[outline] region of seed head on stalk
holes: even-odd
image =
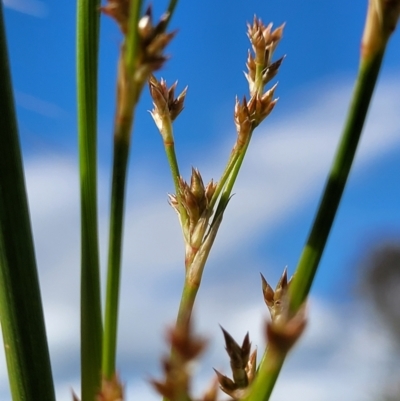
[[[190,185],[181,177],[179,179],[179,197],[183,208],[180,207],[177,195],[169,195],[169,201],[171,205],[178,214],[181,224],[185,240],[185,264],[187,268],[190,265],[203,242],[209,224],[209,220],[213,213],[213,209],[210,206],[210,202],[215,191],[217,185],[212,179],[205,187],[199,170],[192,168],[192,173]],[[181,213],[185,213],[185,219],[182,219]]]
[[[178,116],[182,112],[187,91],[187,87],[175,98],[175,91],[177,84],[177,80],[172,86],[168,88],[167,83],[163,78],[159,81],[151,74],[149,81],[149,88],[153,101],[154,108],[150,112],[153,119],[163,138],[164,142],[173,142],[170,132],[171,132],[170,125]]]
[[[157,24],[153,23],[152,9],[149,5],[144,15],[138,20],[137,52],[134,61],[132,70],[133,76],[128,71],[125,61],[125,55],[128,50],[126,40],[122,43],[118,77],[118,103],[120,109],[124,109],[126,104],[130,104],[130,102],[125,100],[133,96],[128,93],[135,92],[133,99],[135,103],[138,100],[141,90],[150,75],[155,71],[160,69],[168,58],[164,53],[166,47],[177,32],[165,32],[168,18],[167,12],[162,16]],[[128,33],[128,28],[130,8],[132,4],[132,0],[108,0],[107,4],[101,8],[101,11],[115,20],[124,36],[127,37]]]
[[[171,401],[178,401],[183,399],[190,400],[190,387],[192,375],[192,368],[193,364],[203,351],[206,346],[207,342],[204,338],[195,335],[190,324],[183,327],[170,329],[167,333],[167,341],[174,353],[174,358],[166,358],[162,360],[162,365],[164,377],[162,380],[151,379],[150,382],[159,394]]]
[[[268,340],[270,346],[286,352],[292,347],[304,331],[306,323],[305,303],[293,316],[290,312],[289,303],[289,289],[292,279],[288,280],[287,275],[286,267],[274,291],[261,273],[264,300],[270,312],[271,317],[271,321],[266,323],[266,333]]]
[[[230,359],[230,363],[233,379],[231,379],[215,369],[214,370],[217,375],[217,377],[221,390],[235,399],[243,399],[248,392],[249,387],[256,375],[256,349],[251,354],[251,344],[248,332],[246,335],[241,346],[237,343],[229,333],[221,327],[225,339],[226,349]]]
[[[250,94],[252,97],[255,93],[262,94],[264,86],[278,73],[278,70],[284,58],[284,56],[272,63],[272,56],[280,41],[283,34],[284,24],[272,31],[272,23],[266,26],[264,25],[262,21],[255,16],[252,25],[248,24],[248,37],[251,43],[254,56],[249,49],[247,64],[248,71],[245,75],[248,81]]]

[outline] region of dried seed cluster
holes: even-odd
[[[199,356],[206,346],[206,340],[194,335],[190,326],[171,329],[168,333],[167,338],[167,343],[171,346],[173,357],[164,358],[162,365],[164,376],[164,380],[150,380],[151,383],[158,393],[165,397],[170,401],[190,400],[190,382],[192,374],[191,367],[195,359]]]
[[[264,92],[264,87],[271,79],[275,77],[284,58],[283,56],[278,60],[272,63],[272,56],[282,37],[284,24],[272,31],[272,24],[265,26],[260,19],[254,17],[253,24],[248,24],[248,30],[247,34],[251,43],[253,53],[249,50],[246,66],[248,70],[245,75],[249,85],[250,100],[248,102],[245,96],[242,101],[236,100],[234,115],[234,119],[238,136],[237,141],[235,146],[235,150],[241,150],[248,142],[252,132],[271,112],[278,100],[273,98],[277,84],[270,89]]]
[[[266,331],[269,345],[276,348],[281,351],[286,352],[290,349],[302,334],[306,325],[305,304],[293,315],[290,311],[289,298],[289,287],[292,279],[288,280],[286,267],[274,291],[263,276],[261,274],[262,282],[262,288],[265,302],[270,312],[271,318],[271,322],[266,323]]]
[[[139,52],[136,65],[136,81],[145,82],[150,73],[159,69],[162,67],[167,58],[163,53],[166,47],[171,40],[175,36],[176,32],[165,33],[165,29],[168,18],[168,13],[162,16],[157,24],[153,24],[152,8],[148,7],[145,13],[138,23],[139,45]],[[131,0],[108,0],[107,4],[101,8],[101,12],[115,19],[125,37],[128,32],[129,15]]]
[[[249,84],[250,95],[252,96],[256,93],[262,93],[264,87],[278,72],[278,70],[284,58],[284,56],[272,63],[272,57],[283,35],[284,24],[283,24],[272,32],[272,22],[266,27],[261,20],[254,17],[253,23],[252,25],[248,24],[248,30],[247,34],[252,46],[254,56],[249,49],[246,65],[249,71],[245,75]]]
[[[158,129],[163,136],[164,140],[168,140],[168,131],[170,123],[175,120],[184,108],[184,102],[187,90],[187,86],[175,99],[175,91],[177,84],[177,80],[169,89],[166,82],[163,78],[160,82],[152,75],[149,80],[149,87],[151,96],[152,96],[154,109],[150,113],[154,120]]]
[[[205,187],[200,172],[196,169],[192,167],[192,172],[190,186],[181,176],[179,180],[179,196],[169,194],[169,200],[170,204],[179,215],[185,239],[186,247],[186,266],[190,265],[191,262],[202,244],[208,226],[209,220],[213,213],[210,202],[215,191],[217,185],[212,179]],[[185,214],[183,219],[181,213]],[[181,203],[183,208],[179,207]]]
[[[236,342],[228,332],[221,327],[225,340],[226,346],[226,350],[229,356],[233,380],[222,374],[215,369],[220,387],[222,391],[229,395],[234,399],[239,399],[244,398],[247,393],[248,388],[254,379],[256,374],[256,358],[257,352],[255,349],[251,354],[251,345],[248,332],[246,335],[241,346]]]

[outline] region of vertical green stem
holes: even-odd
[[[353,98],[340,143],[330,171],[322,199],[309,236],[298,263],[294,280],[290,287],[291,299],[291,308],[294,312],[300,307],[309,292],[334,220],[350,171],[359,141],[380,68],[384,52],[383,50],[371,59],[362,60],[354,91]]]
[[[106,294],[105,317],[102,370],[104,376],[110,380],[115,371],[118,313],[120,277],[122,248],[124,206],[127,169],[129,150],[129,140],[125,136],[115,135],[114,140],[113,170],[112,177],[112,191],[111,196],[109,252],[108,261],[107,286]],[[129,131],[131,126],[129,122]]]
[[[100,285],[98,231],[97,204],[97,87],[99,20],[99,0],[77,0],[77,80],[78,128],[80,176],[81,210],[81,389],[81,395],[82,401],[93,401],[100,388],[101,371],[102,327]]]
[[[379,72],[384,52],[384,49],[369,59],[362,60],[353,94],[353,98],[340,143],[332,165],[322,199],[310,234],[300,258],[293,281],[289,288],[290,294],[290,306],[293,313],[297,311],[306,298],[309,292],[340,202],[356,151],[373,92]],[[259,368],[257,377],[246,400],[253,401],[268,401],[280,372],[286,356],[284,352],[276,353],[273,348],[269,347]]]
[[[1,81],[0,90],[0,183],[0,317],[12,397],[13,401],[54,401],[55,397],[43,313],[27,199],[22,161],[17,128],[8,59],[2,4],[0,2],[0,73]]]

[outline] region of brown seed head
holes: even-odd
[[[265,26],[261,20],[254,17],[253,23],[252,25],[248,24],[248,34],[254,53],[254,57],[249,50],[249,52],[246,64],[248,71],[245,75],[249,85],[250,95],[257,93],[261,94],[264,87],[277,73],[283,59],[282,58],[276,62],[272,63],[272,57],[277,46],[282,37],[284,24],[272,31],[272,24]]]
[[[287,276],[287,269],[285,268],[281,277],[274,292],[271,287],[261,273],[262,283],[262,288],[265,302],[270,312],[271,317],[272,321],[276,323],[282,320],[286,321],[289,315],[289,296],[288,291],[290,280],[288,283]]]
[[[164,119],[167,118],[171,121],[174,121],[184,108],[184,102],[187,90],[187,86],[175,99],[175,90],[177,85],[176,81],[169,89],[166,82],[163,78],[159,81],[152,75],[149,79],[149,88],[153,101],[154,108],[150,112],[160,132],[162,133],[164,125]]]
[[[189,395],[189,390],[191,378],[191,363],[198,357],[205,347],[206,343],[204,339],[194,335],[189,320],[186,324],[178,328],[176,327],[168,331],[167,336],[167,340],[172,350],[172,356],[162,360],[163,380],[149,380],[158,393],[172,401],[176,401],[184,399],[192,399]]]
[[[179,190],[180,200],[187,218],[185,226],[182,226],[186,244],[186,256],[185,254],[186,265],[190,264],[203,241],[208,225],[209,219],[214,211],[210,207],[210,202],[216,188],[216,184],[211,180],[205,188],[199,169],[192,168],[192,172],[190,186],[181,176],[179,179]],[[170,204],[178,214],[180,216],[181,211],[177,195],[168,195]]]
[[[232,380],[215,370],[222,390],[231,396],[236,399],[241,398],[246,392],[245,390],[253,380],[256,372],[256,352],[253,352],[250,356],[251,346],[248,332],[246,335],[241,346],[234,340],[230,334],[221,327],[225,339],[226,349],[230,359],[230,363],[233,379]]]

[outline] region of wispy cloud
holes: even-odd
[[[67,115],[66,111],[62,109],[62,108],[51,102],[40,99],[30,94],[18,91],[15,91],[15,97],[17,105],[25,109],[39,114],[43,116],[55,119],[60,118]]]
[[[7,7],[16,11],[36,17],[43,18],[48,15],[48,9],[44,2],[37,0],[2,0],[5,7]]]
[[[239,260],[246,260],[250,265],[256,259],[249,250],[255,237],[278,228],[319,193],[337,143],[345,110],[342,93],[349,93],[350,86],[341,83],[333,89],[320,88],[321,95],[309,107],[285,122],[269,126],[267,136],[260,131],[255,136],[222,228],[211,257],[215,268],[221,267],[229,256],[232,277],[223,284],[206,281],[200,292],[196,318],[199,330],[216,339],[205,359],[205,366],[227,366],[218,322],[240,339],[249,329],[254,343],[262,350],[261,322],[267,313],[260,299],[258,277],[250,277],[247,270],[239,267]],[[160,177],[156,172],[142,170],[143,174],[151,178],[142,184],[136,182],[135,192],[142,195],[128,202],[122,281],[119,367],[123,378],[128,381],[128,399],[155,400],[147,385],[136,386],[137,379],[157,370],[159,357],[163,349],[162,334],[166,323],[174,321],[183,272],[182,261],[183,248],[175,214],[167,205],[166,199],[153,195],[159,193]],[[51,352],[60,401],[69,399],[69,383],[78,383],[79,359],[79,215],[78,174],[75,159],[41,157],[26,162],[26,174],[37,253]],[[345,313],[340,307],[325,300],[316,299],[311,302],[310,326],[304,339],[289,361],[274,396],[282,401],[293,399],[293,392],[301,393],[309,401],[331,401],[339,394],[342,400],[361,401],[363,392],[369,385],[373,386],[373,377],[377,364],[386,362],[390,348],[379,332],[370,329],[371,318],[361,313],[358,306],[349,306]],[[399,104],[398,81],[381,82],[356,161],[355,174],[400,145],[398,112],[394,106]],[[108,179],[100,174],[102,260],[105,261],[106,238],[104,234],[107,223],[107,197]],[[209,178],[220,164],[220,154],[209,161],[203,175]],[[5,370],[0,363],[0,400],[7,400]],[[201,382],[212,376],[211,370],[201,370]],[[334,398],[330,396],[332,386],[336,391]],[[345,378],[351,376],[352,386]],[[370,341],[375,347],[367,347]]]

